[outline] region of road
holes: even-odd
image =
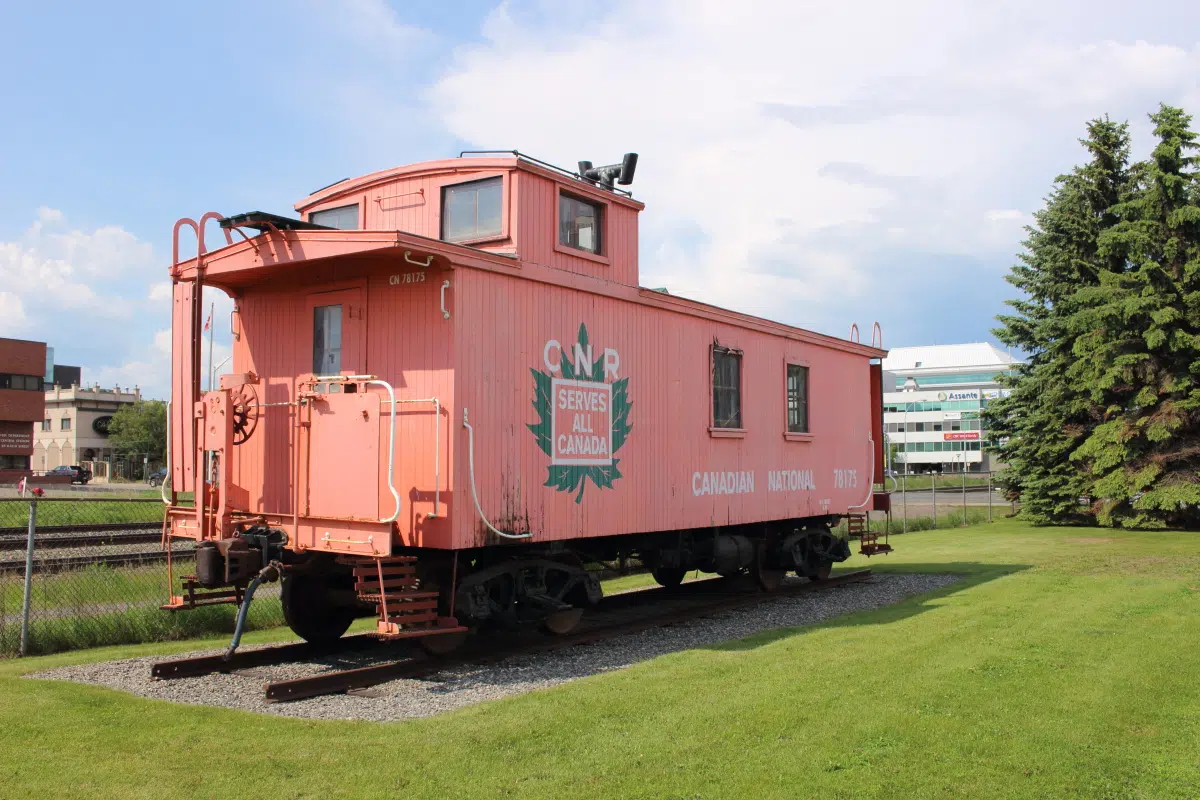
[[[934,493],[929,489],[914,491],[910,490],[905,495],[898,491],[891,492],[892,503],[894,507],[903,502],[902,498],[906,498],[909,505],[932,506],[934,501]],[[948,506],[955,505],[961,506],[963,502],[963,495],[962,488],[950,489],[939,487],[937,494],[937,503],[939,507],[944,504]],[[974,487],[967,486],[966,502],[967,506],[987,506],[989,502],[988,493],[985,487]],[[1004,506],[1008,504],[1000,492],[993,491],[991,502],[993,506]]]

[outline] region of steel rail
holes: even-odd
[[[356,635],[341,639],[334,645],[316,645],[305,642],[247,650],[238,650],[227,661],[224,654],[159,662],[151,666],[151,678],[163,680],[196,677],[216,673],[229,673],[237,670],[301,660],[357,649],[363,649],[377,646],[381,640],[370,635]]]
[[[536,642],[489,648],[481,652],[473,651],[451,656],[439,657],[424,655],[404,660],[285,681],[271,682],[264,687],[266,701],[291,701],[361,689],[398,679],[423,677],[447,668],[469,664],[494,662],[512,656],[546,652],[599,641],[691,620],[780,598],[799,596],[864,580],[871,575],[870,569],[862,569],[818,582],[812,582],[786,587],[767,593],[746,591],[724,595],[714,601],[657,613],[637,619],[605,625]],[[653,589],[646,592],[660,596],[661,589]],[[631,593],[620,596],[628,599]]]
[[[420,652],[403,661],[327,674],[293,681],[265,684],[268,699],[291,700],[353,690],[404,677],[420,677],[457,664],[490,662],[519,654],[551,650],[645,629],[757,603],[774,598],[799,595],[865,579],[871,573],[867,568],[819,582],[790,587],[765,596],[758,592],[725,593],[719,602],[677,609],[638,621],[596,627],[586,631],[549,640],[495,647],[493,641],[480,642],[468,652],[437,658]],[[230,673],[253,667],[268,666],[390,644],[403,646],[413,652],[414,639],[389,641],[369,633],[346,637],[327,645],[319,646],[303,642],[239,651],[227,662],[222,655],[201,656],[156,663],[151,668],[151,678],[166,680],[201,676],[216,673]],[[678,591],[655,587],[610,595],[601,602],[616,612],[636,610],[638,601],[662,597],[679,598]],[[692,589],[683,599],[701,597],[719,582],[714,579],[684,583],[685,590]]]
[[[34,562],[33,574],[58,572],[76,568],[95,565],[116,566],[125,566],[160,562],[167,560],[167,552],[162,550],[145,552],[119,553],[40,559]],[[25,564],[24,560],[16,561],[0,561],[0,572],[23,571]],[[184,551],[173,554],[177,558],[182,557],[186,558],[193,555],[191,551]]]
[[[35,539],[35,547],[37,551],[71,548],[157,543],[161,541],[161,530],[143,532],[117,533],[104,534],[104,533],[73,535],[50,536],[44,537],[39,534]],[[0,538],[0,551],[24,550],[27,545],[26,541],[15,538]]]
[[[159,531],[163,520],[109,523],[86,523],[51,526],[37,526],[37,535],[48,534],[93,532],[112,531],[137,531],[153,529]],[[0,531],[0,538],[19,536],[23,538],[25,534],[25,529],[16,527],[2,527]]]

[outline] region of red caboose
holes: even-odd
[[[605,169],[582,162],[577,175],[512,151],[422,163],[341,181],[299,202],[299,219],[256,213],[177,222],[174,282],[169,534],[198,541],[196,570],[171,608],[224,599],[239,603],[252,578],[283,576],[286,619],[306,640],[336,639],[365,604],[377,607],[380,634],[449,642],[475,624],[542,622],[555,631],[567,629],[600,589],[583,564],[630,554],[649,564],[660,584],[673,585],[694,567],[726,575],[749,570],[769,589],[789,570],[818,580],[850,551],[829,529],[839,517],[862,515],[880,501],[871,488],[882,481],[880,350],[639,287],[637,215],[644,207],[626,192],[637,156]],[[201,392],[200,286],[218,287],[235,299],[233,367],[215,391]],[[184,262],[177,257],[181,225],[203,230],[207,220],[218,219],[229,245]],[[178,503],[181,492],[196,492],[193,506]]]

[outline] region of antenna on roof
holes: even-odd
[[[630,185],[633,181],[638,159],[638,153],[625,153],[621,163],[599,167],[594,167],[591,161],[582,160],[578,162],[579,174],[583,180],[593,184],[597,184],[607,189],[612,189],[614,180],[620,185],[625,186]]]

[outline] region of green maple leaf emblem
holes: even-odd
[[[575,503],[581,503],[585,487],[589,480],[599,488],[613,488],[614,481],[622,477],[618,469],[619,459],[613,458],[610,465],[568,465],[552,464],[548,466],[548,477],[543,485],[564,492],[576,492]],[[531,367],[535,385],[533,405],[539,416],[539,422],[526,424],[536,438],[539,448],[549,457],[553,458],[553,375]],[[624,444],[631,429],[628,419],[632,404],[628,398],[628,378],[623,378],[612,383],[610,453],[615,454]],[[577,367],[568,358],[564,347],[561,362],[561,372],[564,379],[604,383],[603,359],[596,359],[589,373],[582,364]],[[587,352],[588,336],[585,324],[580,324],[578,341],[582,351]]]

